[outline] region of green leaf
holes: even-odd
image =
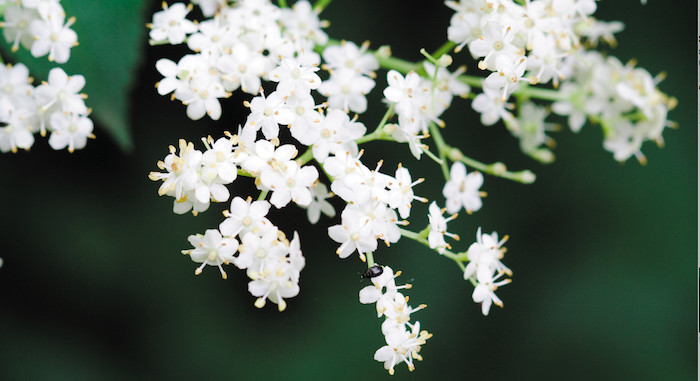
[[[76,21],[71,28],[77,33],[79,46],[72,48],[69,61],[61,65],[48,61],[47,56],[35,58],[24,47],[14,53],[10,53],[10,45],[2,41],[3,53],[14,61],[24,63],[36,79],[46,80],[50,68],[61,66],[68,75],[81,74],[86,77],[86,85],[82,92],[88,95],[86,105],[94,110],[91,116],[97,121],[124,151],[131,151],[133,147],[132,135],[129,126],[129,93],[135,78],[134,72],[139,66],[143,44],[147,41],[144,12],[145,8],[145,0],[91,0],[63,0],[61,3],[65,10],[67,18],[76,17]],[[96,131],[96,135],[100,138],[100,132]]]

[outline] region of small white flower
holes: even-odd
[[[93,123],[91,119],[86,116],[81,116],[77,114],[66,114],[59,112],[54,112],[50,118],[50,124],[52,131],[49,140],[49,145],[55,150],[59,150],[67,147],[68,151],[72,153],[76,149],[81,149],[85,147],[88,138],[94,138],[93,132]]]
[[[151,172],[149,178],[154,181],[160,180],[164,181],[158,191],[159,195],[174,194],[176,201],[181,201],[186,191],[193,190],[199,179],[198,171],[200,170],[202,153],[194,149],[194,145],[185,141],[184,139],[179,139],[180,156],[176,155],[176,149],[172,146],[169,147],[170,153],[164,160],[157,163],[158,167],[167,171],[166,173],[158,172]]]
[[[495,276],[486,271],[481,271],[477,271],[477,282],[478,282],[472,295],[473,301],[476,303],[481,303],[482,313],[485,317],[488,315],[491,305],[495,304],[500,307],[504,307],[502,301],[496,296],[495,292],[497,288],[511,282],[511,279],[506,279],[499,281],[498,280],[503,274],[501,273]]]
[[[364,75],[374,79],[374,70],[379,69],[379,64],[377,60],[372,54],[366,53],[369,43],[364,43],[360,48],[352,42],[343,40],[340,45],[330,45],[326,47],[323,53],[323,58],[325,63],[324,68],[332,70],[350,70],[356,73]]]
[[[163,2],[163,10],[153,14],[153,23],[147,25],[151,30],[149,34],[150,38],[154,41],[167,41],[171,44],[175,45],[184,42],[188,34],[196,33],[198,27],[191,21],[185,18],[192,8],[192,5],[187,6],[183,3],[175,3],[168,7],[167,3]]]
[[[319,182],[315,184],[315,186],[311,187],[312,199],[311,203],[307,206],[301,206],[307,208],[307,217],[311,224],[315,224],[319,221],[322,212],[327,216],[333,218],[336,214],[335,209],[331,203],[326,200],[334,196],[333,194],[329,192],[325,184]]]
[[[411,331],[407,330],[404,326],[400,326],[385,335],[386,345],[382,347],[375,352],[374,359],[383,363],[391,376],[395,373],[394,368],[398,363],[403,362],[407,364],[409,371],[413,371],[415,367],[412,360],[423,360],[419,353],[421,348],[432,335],[425,331],[420,331],[420,323],[416,322],[414,325],[409,324]]]
[[[429,248],[436,249],[441,255],[447,249],[451,248],[449,244],[446,243],[444,236],[450,237],[456,240],[459,240],[459,235],[447,232],[447,223],[457,217],[456,213],[446,219],[443,215],[444,211],[438,207],[437,203],[433,201],[429,207],[429,213],[428,217],[430,226],[430,231],[428,235]]]
[[[282,96],[288,96],[293,93],[301,95],[309,94],[311,90],[317,89],[321,84],[321,79],[315,72],[319,70],[318,66],[304,65],[299,58],[283,58],[278,67],[273,70],[269,73],[269,81],[278,82],[276,90]]]
[[[423,182],[423,177],[413,182],[407,168],[400,165],[395,174],[395,178],[389,180],[388,186],[389,190],[388,199],[388,205],[392,208],[397,209],[401,218],[408,218],[410,214],[411,206],[413,200],[418,200],[422,202],[427,202],[427,199],[414,195],[412,187]]]
[[[279,171],[273,170],[266,170],[261,173],[260,177],[261,183],[273,191],[270,199],[270,203],[279,209],[285,206],[291,201],[303,206],[308,206],[312,201],[311,193],[309,189],[318,178],[318,172],[316,168],[312,166],[307,166],[301,167],[294,161],[289,161]]]
[[[77,34],[69,27],[75,22],[75,18],[71,18],[64,25],[62,17],[50,17],[52,18],[34,20],[30,25],[30,31],[35,40],[31,48],[31,54],[35,57],[40,57],[48,54],[49,61],[54,61],[59,64],[67,62],[70,56],[70,49],[77,45]]]
[[[342,225],[335,225],[328,228],[328,234],[331,239],[342,244],[336,251],[340,258],[346,258],[356,250],[363,261],[365,257],[364,253],[371,252],[377,249],[377,241],[372,232],[372,227],[368,218],[358,209],[349,206],[344,209],[341,215]]]
[[[190,256],[193,261],[197,263],[203,264],[195,270],[196,276],[200,274],[205,265],[216,266],[219,268],[223,279],[227,279],[227,275],[221,265],[230,263],[234,261],[234,256],[239,246],[238,240],[230,238],[223,238],[219,231],[215,229],[208,229],[203,236],[200,234],[188,236],[188,240],[195,249],[183,250],[182,253]]]
[[[81,75],[76,75],[68,76],[62,68],[54,68],[49,71],[48,81],[44,82],[36,88],[35,95],[43,111],[56,110],[66,113],[73,113],[83,115],[88,114],[88,109],[84,101],[85,96],[79,92],[85,87],[85,78]]]
[[[262,230],[261,226],[269,223],[265,217],[269,211],[270,207],[270,203],[264,200],[254,201],[249,197],[246,201],[237,196],[231,202],[231,206],[229,211],[225,211],[224,214],[227,218],[220,224],[219,228],[223,235],[227,236],[234,237],[242,233],[252,232],[257,234]]]
[[[445,185],[443,189],[443,194],[446,199],[446,204],[447,212],[452,214],[456,213],[463,207],[469,214],[480,209],[482,205],[481,197],[482,193],[478,190],[483,184],[483,175],[479,172],[472,172],[467,174],[466,166],[460,162],[455,162],[452,166],[450,172],[450,179]]]

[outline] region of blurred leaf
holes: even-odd
[[[143,0],[96,0],[90,1],[65,0],[61,2],[68,18],[75,16],[78,21],[71,27],[78,35],[79,46],[72,49],[69,61],[61,65],[48,61],[47,56],[35,58],[25,49],[21,48],[15,53],[10,53],[9,45],[3,39],[2,46],[4,52],[18,62],[24,63],[36,79],[46,80],[49,69],[60,65],[69,75],[80,74],[85,76],[87,82],[83,92],[88,95],[87,105],[94,110],[92,115],[124,151],[130,151],[133,147],[132,135],[129,126],[128,95],[139,63],[142,44],[147,41],[145,24]]]

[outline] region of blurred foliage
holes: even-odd
[[[227,100],[221,122],[187,120],[183,105],[157,95],[152,85],[160,78],[153,65],[158,58],[182,55],[178,48],[145,46],[147,14],[159,9],[154,1],[144,13],[137,4],[124,1],[62,1],[68,13],[78,15],[79,46],[66,71],[85,73],[99,137],[74,154],[49,149],[46,139],[39,139],[31,151],[0,155],[5,211],[0,225],[4,246],[0,281],[0,379],[104,380],[143,379],[305,379],[372,380],[390,377],[371,356],[384,343],[374,309],[358,302],[363,265],[355,256],[339,261],[324,226],[333,223],[324,217],[318,226],[307,226],[304,210],[291,207],[270,216],[285,233],[299,230],[308,265],[302,273],[301,292],[281,314],[272,306],[256,310],[243,272],[230,268],[227,282],[212,268],[195,278],[195,264],[179,252],[188,247],[187,236],[217,226],[227,205],[216,205],[198,217],[173,215],[170,198],[157,198],[157,186],[146,177],[179,137],[198,142],[200,137],[233,129],[244,120],[243,95]],[[461,234],[460,251],[469,246],[478,226],[510,236],[505,262],[514,272],[513,283],[498,291],[506,306],[484,317],[471,299],[472,290],[453,263],[407,241],[377,252],[375,259],[403,271],[399,281],[412,283],[411,304],[429,304],[414,316],[434,335],[420,353],[425,358],[411,375],[400,365],[394,379],[445,379],[688,380],[696,378],[697,150],[696,87],[684,74],[694,72],[695,41],[687,33],[696,25],[692,2],[672,6],[653,0],[646,7],[632,0],[599,2],[599,19],[626,22],[614,54],[624,62],[634,57],[653,74],[665,70],[670,73],[660,89],[679,98],[679,107],[669,115],[681,128],[665,132],[666,148],[643,147],[650,163],[644,167],[633,161],[618,165],[602,147],[602,133],[594,126],[586,126],[578,135],[565,130],[555,135],[557,162],[545,167],[520,154],[516,142],[501,125],[482,127],[467,102],[458,100],[448,114],[446,137],[485,163],[501,159],[513,169],[531,168],[539,177],[530,187],[488,177],[482,190],[489,192],[482,210],[451,223],[449,230]],[[333,37],[391,45],[396,56],[418,60],[420,46],[432,50],[442,43],[451,12],[440,3],[334,1],[322,15],[333,22],[327,31]],[[437,169],[430,161],[415,162],[405,146],[371,143],[365,148],[368,166],[382,156],[388,172],[401,160],[415,175],[430,179],[416,189],[421,196],[440,199],[441,182],[431,177]],[[415,205],[414,230],[426,222],[427,206]],[[369,126],[378,122],[384,110],[375,109],[359,118]],[[130,126],[135,149],[127,156],[122,152],[129,137],[120,126]],[[250,184],[237,180],[232,193],[246,194]],[[140,71],[132,77],[129,67],[141,59]],[[122,138],[108,139],[99,131],[109,131]],[[376,102],[381,97],[379,87],[372,94]],[[127,3],[136,7],[127,15]]]
[[[88,95],[87,106],[93,109],[93,117],[122,150],[129,151],[134,148],[129,121],[130,92],[135,83],[135,74],[142,58],[142,53],[147,42],[144,33],[146,18],[144,0],[97,1],[64,0],[61,3],[66,12],[67,18],[75,17],[76,21],[72,28],[78,35],[78,46],[71,49],[71,56],[67,63],[59,65],[48,61],[47,57],[34,58],[27,49],[22,48],[11,54],[9,44],[0,38],[5,57],[11,57],[10,62],[22,62],[29,68],[33,76],[40,80],[46,80],[50,68],[61,66],[68,75],[81,74],[86,77],[86,84],[82,92]]]

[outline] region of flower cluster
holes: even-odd
[[[667,119],[668,110],[675,106],[676,100],[660,92],[657,87],[663,76],[652,77],[645,69],[635,67],[634,62],[623,65],[616,57],[605,57],[594,51],[590,51],[581,57],[581,61],[577,63],[572,82],[565,82],[560,89],[568,97],[553,104],[553,112],[568,116],[569,126],[574,131],[579,131],[587,118],[597,120],[603,128],[604,136],[604,148],[613,153],[615,160],[624,161],[634,155],[641,163],[646,161],[641,151],[642,143],[649,140],[654,141],[660,146],[664,145],[662,135],[664,128],[674,126]]]
[[[543,120],[550,114],[545,109],[530,101],[522,100],[514,116],[514,105],[507,102],[524,81],[529,85],[553,83],[554,88],[562,87],[562,92],[555,100],[564,98],[555,109],[558,114],[569,115],[569,125],[575,132],[589,119],[602,124],[606,136],[604,146],[620,161],[626,160],[633,154],[641,158],[640,146],[644,140],[660,140],[668,109],[673,107],[673,103],[655,87],[660,80],[653,80],[644,69],[633,69],[632,65],[623,66],[614,58],[605,59],[597,52],[586,50],[586,46],[597,46],[600,40],[615,45],[614,34],[624,29],[622,23],[600,21],[591,16],[597,8],[594,0],[553,1],[549,0],[534,0],[523,2],[492,0],[483,1],[462,0],[444,2],[455,11],[447,31],[449,40],[458,44],[456,52],[467,46],[472,57],[478,60],[478,68],[491,72],[483,81],[483,92],[475,96],[472,107],[481,114],[481,120],[484,125],[491,125],[502,119],[512,134],[519,138],[524,152],[543,162],[551,162],[555,156],[544,146],[552,146],[553,141],[544,132],[555,129]],[[618,97],[622,99],[622,105],[616,105]],[[603,108],[606,115],[601,115]]]
[[[70,49],[78,45],[76,33],[70,28],[75,21],[75,18],[65,19],[66,15],[59,0],[9,0],[2,2],[4,6],[2,27],[5,39],[12,44],[13,51],[18,50],[20,45],[29,50],[34,57],[41,57],[48,54],[48,60],[61,64],[67,62],[70,56]]]
[[[494,294],[498,287],[510,283],[511,279],[498,280],[504,275],[512,276],[511,270],[504,265],[500,260],[502,259],[506,249],[502,247],[509,237],[507,235],[499,241],[497,233],[485,234],[481,234],[481,228],[478,228],[476,236],[476,242],[469,246],[467,253],[469,263],[466,267],[464,273],[464,280],[470,280],[476,283],[472,297],[475,303],[481,303],[483,316],[487,315],[493,303],[501,307],[503,306],[501,300]]]
[[[405,77],[395,70],[390,70],[387,74],[388,86],[383,93],[388,103],[393,103],[398,117],[398,127],[391,132],[394,139],[400,142],[407,142],[415,158],[419,159],[424,149],[420,140],[428,136],[429,124],[433,122],[441,126],[445,125],[439,118],[444,111],[448,109],[454,96],[466,97],[470,91],[470,87],[456,78],[467,69],[463,67],[451,73],[444,67],[438,67],[426,61],[423,67],[429,78],[419,76],[416,72],[409,72]]]
[[[48,81],[36,87],[32,86],[28,68],[21,63],[14,66],[0,65],[0,121],[0,151],[5,152],[31,148],[35,140],[33,134],[38,132],[43,136],[50,131],[49,144],[55,150],[66,148],[71,152],[85,147],[88,138],[92,138],[93,124],[88,116],[89,111],[84,101],[85,95],[80,93],[85,83],[83,75],[68,76],[61,68],[54,68],[49,73]]]
[[[326,159],[324,169],[333,179],[331,186],[332,191],[348,203],[341,215],[342,224],[328,227],[328,234],[335,241],[341,244],[336,252],[342,259],[357,251],[361,259],[365,261],[365,253],[375,251],[377,247],[377,240],[381,238],[387,245],[398,242],[401,237],[399,225],[405,225],[407,221],[402,221],[398,218],[408,218],[413,200],[417,199],[426,202],[423,198],[414,195],[412,187],[424,180],[412,181],[409,171],[405,167],[399,166],[394,177],[379,172],[381,161],[373,171],[362,164],[359,156],[343,154]]]
[[[423,360],[419,353],[422,345],[433,336],[426,331],[420,331],[420,322],[410,323],[411,314],[426,307],[423,303],[414,309],[408,305],[409,298],[397,290],[411,288],[410,284],[397,286],[394,279],[400,275],[400,271],[395,274],[390,267],[384,266],[380,275],[371,278],[373,285],[364,287],[359,293],[360,303],[369,304],[375,303],[378,317],[386,317],[380,328],[385,337],[386,345],[377,350],[374,356],[375,360],[383,363],[389,374],[393,375],[395,366],[404,361],[410,371],[414,370],[414,360]]]
[[[299,291],[300,272],[306,263],[301,251],[299,235],[295,232],[291,243],[283,233],[266,218],[271,205],[266,201],[255,201],[236,197],[232,200],[230,211],[225,211],[226,218],[217,229],[208,229],[205,234],[191,235],[188,239],[194,248],[189,250],[182,250],[183,254],[189,255],[194,262],[203,264],[194,271],[197,276],[205,265],[218,267],[223,278],[227,279],[227,275],[221,265],[233,263],[238,268],[244,270],[251,280],[248,287],[251,294],[257,297],[255,307],[262,308],[268,299],[278,305],[279,312],[287,308],[284,299],[296,296]]]
[[[510,282],[511,271],[502,262],[506,238],[478,231],[475,244],[458,253],[445,238],[460,239],[446,227],[464,209],[469,215],[482,209],[484,173],[528,184],[536,179],[531,171],[510,172],[503,163],[485,164],[464,155],[458,147],[442,138],[443,115],[457,97],[473,98],[472,105],[486,126],[503,119],[526,153],[543,162],[551,161],[554,155],[544,146],[552,143],[546,132],[556,128],[546,120],[551,111],[530,99],[553,100],[555,113],[568,115],[575,130],[588,118],[603,124],[606,129],[606,145],[620,161],[639,151],[640,140],[660,140],[670,101],[654,87],[658,83],[645,72],[584,50],[604,39],[610,43],[622,24],[596,21],[591,15],[596,8],[593,0],[550,1],[468,0],[445,2],[456,12],[447,31],[449,41],[432,55],[421,49],[426,61],[410,63],[391,56],[388,46],[372,51],[369,45],[329,39],[318,15],[327,2],[297,1],[290,9],[283,0],[279,8],[268,0],[198,0],[189,4],[164,4],[149,26],[152,44],[187,44],[187,53],[176,61],[164,58],[155,63],[163,78],[156,85],[157,91],[185,104],[187,117],[197,120],[207,115],[216,121],[222,114],[222,100],[238,89],[251,97],[243,103],[250,110],[241,126],[220,138],[202,138],[206,149],[202,152],[184,139],[157,165],[162,172],[151,172],[150,179],[163,181],[157,193],[174,197],[174,213],[203,212],[214,202],[226,202],[231,196],[227,186],[242,176],[252,178],[259,193],[246,198],[235,196],[219,227],[188,238],[194,248],[182,252],[201,265],[194,273],[199,274],[206,265],[217,266],[226,279],[222,265],[231,263],[247,272],[256,307],[263,307],[268,299],[284,310],[287,299],[299,293],[299,274],[305,263],[296,231],[291,242],[266,217],[272,205],[279,210],[293,203],[306,210],[309,223],[319,223],[322,213],[334,219],[337,210],[328,200],[336,196],[344,203],[339,220],[326,228],[340,258],[349,258],[354,252],[369,268],[365,274],[374,284],[360,290],[360,303],[376,303],[386,343],[374,356],[392,374],[397,363],[405,362],[412,371],[422,345],[432,336],[410,321],[410,314],[426,306],[411,307],[397,285],[391,268],[374,264],[382,240],[387,247],[405,237],[427,246],[442,257],[453,260],[474,288],[472,298],[487,316],[492,304],[503,305],[495,289]],[[377,140],[405,143],[416,160],[428,157],[440,167],[444,180],[443,201],[431,201],[426,226],[420,231],[407,230],[415,200],[426,203],[431,200],[415,195],[414,189],[423,179],[414,180],[408,168],[399,164],[393,175],[381,172],[383,159],[372,167],[362,162],[361,144]],[[382,90],[386,110],[381,121],[370,131],[360,117],[368,108],[367,95],[377,86],[375,70],[386,69],[386,84]],[[453,60],[447,53],[454,47],[457,52],[466,46],[488,76],[484,78],[465,75],[466,67],[448,70]],[[195,3],[207,19],[199,22],[187,18]],[[632,132],[618,127],[623,119],[636,122]],[[532,88],[534,84],[551,82],[555,89]],[[603,100],[617,97],[615,106],[602,107]],[[507,102],[516,96],[518,108]],[[483,90],[472,96],[475,86]]]
[[[222,111],[219,99],[229,97],[232,91],[240,88],[243,92],[254,95],[259,93],[262,79],[283,82],[278,99],[291,95],[291,91],[298,90],[297,98],[298,104],[303,104],[309,89],[318,87],[321,83],[315,73],[319,58],[313,51],[315,43],[324,44],[328,38],[321,29],[322,23],[306,1],[297,2],[293,9],[285,8],[281,9],[267,1],[249,0],[238,2],[231,6],[224,2],[201,2],[204,12],[212,18],[195,24],[186,17],[192,8],[181,3],[176,3],[154,14],[150,34],[153,43],[181,44],[186,41],[188,47],[193,53],[185,55],[176,63],[164,58],[158,61],[156,68],[165,78],[157,84],[159,94],[163,95],[173,92],[172,96],[187,106],[187,115],[195,121],[206,115],[215,120],[219,119]],[[282,57],[288,59],[282,64]]]
[[[38,132],[43,136],[50,131],[49,144],[55,151],[66,148],[71,152],[85,147],[88,138],[93,138],[93,122],[88,116],[90,112],[84,101],[87,95],[80,93],[85,85],[85,78],[81,75],[68,76],[61,68],[54,68],[49,72],[48,80],[35,87],[26,66],[21,63],[14,66],[0,66],[0,144],[0,151],[5,152],[31,148],[34,143],[34,133]],[[70,49],[77,45],[77,35],[70,27],[75,21],[74,17],[67,20],[59,0],[19,0],[3,2],[1,27],[5,38],[12,46],[13,51],[18,50],[20,45],[29,50],[34,57],[40,57],[48,54],[48,60],[63,63],[67,62],[70,56]]]

